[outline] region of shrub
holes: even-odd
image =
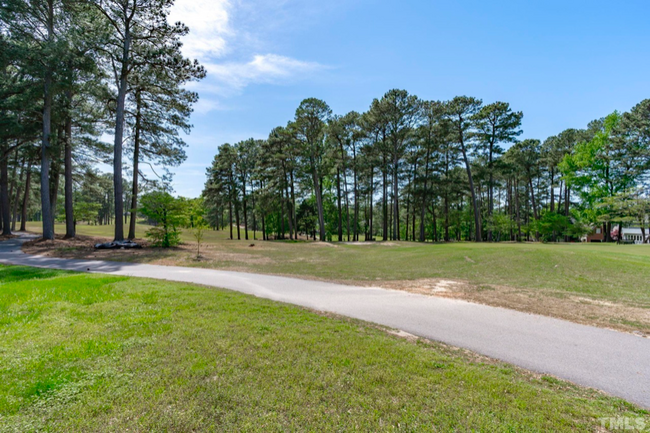
[[[146,232],[146,237],[151,240],[154,246],[166,248],[178,245],[180,242],[180,234],[178,227],[182,226],[185,220],[185,216],[182,202],[165,191],[154,191],[143,196],[141,202],[141,213],[148,217],[156,225]]]

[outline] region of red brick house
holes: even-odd
[[[605,240],[605,232],[602,226],[599,226],[594,228],[591,233],[586,236],[586,242],[604,242]]]

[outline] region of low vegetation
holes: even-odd
[[[0,327],[3,337],[0,343],[0,431],[216,431],[357,430],[397,429],[402,430],[559,431],[593,430],[601,425],[600,418],[625,416],[650,420],[648,412],[620,400],[548,377],[535,375],[468,352],[425,341],[405,340],[362,322],[322,316],[303,309],[228,291],[189,285],[123,277],[78,274],[21,267],[0,267]]]
[[[228,231],[207,230],[203,235],[200,260],[196,260],[196,240],[190,230],[182,230],[180,237],[184,244],[170,250],[146,248],[138,251],[101,252],[93,250],[91,240],[83,247],[62,243],[29,247],[27,251],[65,257],[90,258],[202,267],[323,279],[355,284],[378,285],[440,296],[448,296],[562,318],[582,323],[650,334],[650,291],[646,288],[650,277],[650,247],[641,245],[588,244],[494,243],[471,243],[423,244],[407,242],[347,243],[332,243],[253,240],[253,232],[249,233],[249,241],[228,240]],[[111,236],[112,226],[79,226],[78,232],[94,236]],[[435,290],[441,279],[455,282],[441,290]],[[138,226],[138,234],[143,236],[146,226]],[[27,226],[37,231],[38,224]]]

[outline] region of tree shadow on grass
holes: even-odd
[[[0,265],[0,284],[29,280],[53,278],[62,275],[68,275],[73,274],[73,272],[53,269],[45,269],[22,266],[14,266]]]

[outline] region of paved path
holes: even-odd
[[[22,234],[21,238],[0,242],[0,263],[12,264],[151,278],[192,283],[225,288],[257,296],[351,317],[399,329],[409,333],[471,350],[534,371],[553,375],[581,385],[599,389],[650,409],[650,339],[619,332],[576,324],[556,319],[456,300],[426,296],[378,288],[357,287],[283,277],[215,270],[113,262],[61,259],[27,255],[20,251],[20,244],[29,237]]]

